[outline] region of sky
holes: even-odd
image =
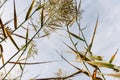
[[[119,17],[120,12],[119,10],[120,6],[118,1],[116,0],[112,1],[114,0],[105,0],[103,3],[102,0],[95,0],[97,1],[90,0],[86,1],[88,0],[83,0],[83,7],[85,11],[83,14],[83,23],[91,30],[90,32],[92,31],[92,27],[94,27],[96,19],[97,19],[97,14],[99,14],[99,23],[96,36],[95,38],[94,47],[93,45],[93,50],[95,50],[95,53],[105,55],[105,54],[107,55],[108,53],[108,56],[106,56],[106,61],[111,55],[112,54],[116,51],[116,48],[117,50],[120,46],[119,41],[120,39],[119,34],[120,30],[119,28],[120,22],[119,24],[120,15]],[[119,56],[119,51],[118,54]]]
[[[83,27],[87,27],[84,33],[86,35],[88,43],[90,39],[93,31],[93,26],[94,28],[97,19],[97,15],[99,15],[99,23],[95,39],[94,44],[92,50],[94,54],[101,55],[104,57],[104,61],[109,61],[110,57],[114,54],[117,49],[120,48],[120,42],[119,44],[120,39],[119,35],[120,31],[120,23],[119,21],[120,17],[119,13],[120,15],[120,1],[118,0],[82,0],[82,9],[84,10],[81,21]],[[28,60],[33,62],[38,61],[42,61],[57,60],[61,60],[60,55],[59,57],[57,53],[56,55],[56,50],[59,51],[67,49],[62,43],[60,39],[61,39],[59,36],[54,33],[52,33],[49,38],[47,37],[40,39],[37,42],[38,48],[38,55],[34,57],[36,58]],[[52,63],[36,65],[26,66],[25,74],[23,77],[24,80],[35,77],[37,75],[39,75],[39,79],[41,77],[52,76],[56,74],[54,74],[58,69],[59,68],[63,68],[64,71],[68,73],[70,73],[74,72],[74,69],[71,67],[68,68],[69,65],[62,60],[63,61],[61,61],[57,63]],[[4,22],[8,20],[9,19],[13,18],[12,13],[12,0],[8,0],[8,4],[0,11],[4,11],[5,14],[2,17],[2,18]],[[18,14],[20,14],[25,8],[29,7],[30,3],[33,0],[17,0],[16,2]],[[113,63],[119,66],[120,65],[119,61],[120,57],[120,51],[118,51],[116,58]],[[12,49],[14,48],[10,47],[9,48],[7,47],[13,45],[11,44],[4,46],[5,50],[5,54],[7,54],[7,50],[11,52],[8,53],[13,53]],[[20,15],[19,21],[21,21],[21,18],[26,15],[23,14],[28,10],[25,10],[22,15]],[[116,78],[107,77],[106,76],[107,80],[117,80]],[[67,54],[63,55],[71,58],[68,59],[72,60],[75,59]],[[82,79],[86,80],[90,80],[84,76],[83,75]],[[78,80],[79,77],[76,77],[72,79],[74,80]],[[10,57],[13,54],[9,54]],[[8,25],[11,26],[12,24]],[[61,31],[58,32],[61,33]],[[1,43],[4,44],[6,43]],[[80,77],[81,79],[81,74]]]

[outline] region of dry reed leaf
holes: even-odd
[[[95,69],[92,75],[93,80],[96,78],[97,73],[97,69]]]
[[[84,55],[74,49],[64,42],[65,45],[76,54],[80,56],[81,58],[82,59],[86,61],[90,61],[89,57],[88,59],[87,56]]]
[[[20,50],[18,46],[12,37],[10,33],[6,28],[5,31],[10,39],[11,41],[18,50],[19,51]]]
[[[71,32],[68,32],[69,34],[78,39],[82,41],[86,41],[83,39],[79,36]]]
[[[86,61],[87,63],[93,66],[95,66],[107,68],[114,69],[112,70],[120,71],[120,68],[117,66],[107,62],[95,61],[90,62],[92,61]]]
[[[111,58],[109,62],[110,63],[112,63],[115,58],[116,55],[118,51],[118,48],[117,50]]]
[[[23,39],[25,39],[27,38],[23,36],[16,33],[14,33],[12,34]],[[30,40],[29,38],[28,40]]]
[[[114,77],[119,78],[120,78],[120,73],[112,73],[110,74],[103,74],[105,75]]]
[[[26,48],[28,44],[28,31],[29,31],[27,27],[26,36]]]
[[[3,52],[3,48],[1,44],[0,45],[0,58],[2,58],[2,63],[4,66],[4,59]],[[4,69],[5,69],[5,68],[4,67]]]
[[[7,37],[5,30],[5,25],[4,27],[1,17],[0,19],[0,23],[2,30],[4,38],[8,38]]]
[[[31,65],[42,64],[54,62],[59,62],[57,60],[55,61],[51,61],[39,62],[28,63],[18,62],[12,62],[12,61],[8,63],[14,64],[18,64],[25,65]]]
[[[41,17],[41,28],[43,27],[44,21],[43,23],[44,19],[44,8],[42,8]]]
[[[96,23],[94,29],[93,35],[90,43],[88,49],[90,51],[92,47],[94,40],[96,32],[98,25],[98,19],[97,17]]]
[[[14,28],[17,29],[17,18],[16,9],[15,0],[13,0],[14,12]]]
[[[0,43],[0,59],[2,57],[3,49],[2,45]]]
[[[95,78],[95,79],[92,80],[104,80],[102,78],[98,77]]]
[[[25,20],[27,20],[29,17],[34,5],[35,1],[36,0],[33,0],[27,12]]]

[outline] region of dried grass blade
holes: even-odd
[[[107,62],[101,62],[97,61],[95,62],[87,61],[87,63],[93,66],[103,67],[112,69],[118,71],[120,71],[120,68],[117,66]]]
[[[116,55],[118,51],[118,48],[117,50],[111,58],[109,62],[110,63],[112,63],[115,58]]]
[[[17,18],[16,9],[15,0],[13,0],[14,10],[14,28],[17,29]]]
[[[5,26],[11,22],[12,22],[13,19],[10,20],[4,23],[4,27]]]
[[[12,34],[23,39],[27,39],[23,36],[15,33]],[[30,40],[29,38],[28,40]]]
[[[57,52],[60,57],[73,67],[77,69],[78,70],[79,70],[81,69],[77,67],[72,64],[63,56],[58,52]]]
[[[81,6],[81,0],[80,0],[78,6],[78,12],[80,10]]]
[[[41,29],[43,26],[43,22],[44,16],[43,12],[44,14],[44,8],[42,8],[41,17]]]
[[[86,71],[81,70],[81,69],[76,66],[75,66],[71,63],[63,56],[58,52],[57,52],[63,60],[64,60],[73,67],[80,71],[88,76],[89,76],[89,73]]]
[[[105,75],[114,77],[119,78],[120,78],[120,73],[112,73],[110,74],[103,74]]]
[[[21,64],[19,64],[21,70],[23,71],[23,68]]]
[[[71,32],[69,32],[69,34],[78,39],[82,41],[83,41],[85,40],[75,34]]]
[[[1,9],[8,0],[2,0],[4,1],[0,6]]]
[[[4,38],[8,38],[7,37],[5,30],[5,26],[4,26],[2,21],[0,17],[0,24],[3,32]]]
[[[38,26],[34,24],[32,20],[31,19],[31,24],[29,24],[33,27],[34,31],[38,32],[37,31],[37,28]],[[38,33],[37,37],[39,38],[40,36]]]
[[[12,37],[10,33],[6,28],[5,30],[8,36],[14,45],[18,50],[19,51],[20,50],[18,46]]]
[[[26,48],[28,44],[28,29],[27,27],[26,36]]]
[[[42,64],[46,63],[57,62],[59,60],[54,60],[56,61],[51,61],[39,62],[29,63],[17,62],[10,62],[8,63],[14,64],[18,64],[27,65],[31,65]]]
[[[33,22],[31,19],[31,24],[30,24],[33,28],[36,32],[37,30],[37,28],[35,27],[37,27]]]
[[[92,47],[95,36],[98,25],[98,19],[97,17],[96,24],[95,25],[93,34],[92,39],[89,46],[88,50],[90,51]]]
[[[2,64],[4,64],[4,60],[3,53],[1,57],[2,57]]]
[[[0,57],[2,60],[2,64],[4,65],[4,59],[3,52],[3,48],[1,44],[0,45]],[[4,66],[4,69],[4,70],[6,74],[6,70]]]
[[[27,12],[25,20],[27,20],[28,19],[31,12],[33,8],[35,1],[36,0],[33,0]]]
[[[46,5],[45,2],[42,6],[40,3],[38,7],[37,7],[35,11],[37,11],[44,7]]]
[[[92,75],[93,80],[96,79],[97,71],[97,69],[95,69]]]
[[[64,42],[65,45],[69,48],[75,53],[80,56],[80,57],[86,61],[90,61],[89,57],[88,59],[85,55],[83,55],[79,52],[75,50],[67,44]]]
[[[0,43],[0,59],[2,57],[3,49],[2,45]]]

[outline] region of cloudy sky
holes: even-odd
[[[93,29],[97,18],[97,13],[99,16],[99,23],[96,35],[94,44],[92,50],[95,54],[103,56],[105,61],[109,61],[110,58],[119,47],[120,49],[120,36],[119,38],[120,30],[120,1],[118,0],[82,0],[82,8],[84,11],[81,22],[83,27],[84,26],[87,27],[85,33],[86,36],[89,43]],[[61,43],[61,40],[59,40],[59,37],[53,33],[50,37],[51,38],[45,38],[41,39],[36,43],[39,44],[39,52],[34,61],[41,61],[54,60],[58,60],[62,59],[57,55],[55,50],[59,50],[58,51],[66,49],[66,47],[62,47],[63,45],[64,44],[59,45],[58,43]],[[71,72],[75,71],[70,67],[71,68],[65,67],[70,65],[67,64],[64,64],[61,62],[57,63],[50,63],[47,65],[36,65],[28,67],[26,67],[25,75],[23,76],[28,76],[23,79],[28,79],[32,77],[36,76],[36,74],[40,74],[40,77],[45,77],[47,73],[47,76],[53,76],[55,71],[59,68],[61,68],[63,67],[66,72]],[[10,11],[6,12],[8,13],[4,12],[13,8],[11,0],[7,0],[9,1],[7,5],[2,10],[5,14],[1,17],[3,17],[3,21],[5,21],[12,18],[12,11]],[[29,7],[30,3],[31,0],[17,0],[16,3],[18,11],[18,13],[21,13],[25,8]],[[114,63],[119,66],[120,65],[119,61],[120,57],[120,51],[118,51],[117,57],[113,63]],[[85,80],[90,80],[85,77],[82,78]],[[113,80],[113,78],[109,77],[108,76],[109,80]],[[7,15],[9,16],[5,17],[3,16]],[[8,50],[12,50],[10,49],[9,49],[6,47]],[[73,70],[72,71],[69,71],[69,70]],[[78,78],[74,79],[76,80]],[[117,80],[116,77],[115,79]],[[11,46],[10,44],[9,46]],[[6,51],[5,53],[7,53]],[[11,5],[11,8],[10,7]],[[24,14],[23,15],[24,17]],[[11,52],[12,54],[12,51]]]
[[[94,0],[96,1],[90,0],[82,0],[83,9],[86,11],[83,13],[83,22],[89,29],[91,33],[93,27],[94,27],[96,19],[97,19],[97,14],[99,14],[99,25],[98,27],[96,36],[94,44],[93,49],[95,53],[104,55],[108,55],[109,56],[105,56],[106,60],[108,60],[108,59],[116,50],[117,49],[120,47],[120,42],[119,44],[120,38],[119,36],[120,32],[120,23],[119,21],[120,19],[119,13],[120,14],[119,8],[120,10],[120,5],[118,0]],[[119,51],[118,54],[119,56]]]
[[[82,0],[82,6],[85,11],[83,14],[83,24],[88,27],[89,32],[93,31],[93,28],[95,24],[95,22],[97,18],[97,14],[99,14],[99,25],[97,31],[93,48],[93,52],[96,54],[101,55],[103,55],[105,61],[109,61],[110,58],[119,47],[120,49],[120,36],[119,38],[120,30],[120,14],[119,16],[120,12],[120,4],[118,0]],[[117,64],[115,65],[120,65],[119,61],[120,57],[120,53],[118,50],[118,53],[114,62],[113,63]],[[108,78],[110,79],[108,80],[114,80],[112,79]],[[89,39],[89,34],[88,37]]]
[[[97,17],[97,13],[99,16],[99,23],[96,36],[95,39],[94,46],[93,44],[93,49],[92,49],[94,53],[98,55],[102,55],[104,59],[104,61],[109,61],[110,57],[114,54],[117,49],[120,48],[120,42],[119,44],[120,38],[119,36],[120,32],[120,21],[119,23],[120,15],[119,17],[120,11],[119,12],[120,8],[120,2],[119,4],[118,0],[103,0],[105,1],[101,0],[82,0],[82,8],[84,11],[83,16],[81,21],[82,25],[83,26],[87,27],[86,32],[85,30],[85,34],[87,38],[88,42],[89,42],[91,35],[93,31],[93,26],[94,28]],[[44,43],[48,44],[49,42],[50,40],[51,44],[49,46],[54,48],[57,49],[59,45],[55,44],[57,43],[56,37],[55,39],[53,35],[52,35],[53,37],[49,39],[49,41],[47,40],[46,39]],[[119,60],[120,57],[119,50],[116,58],[114,62],[112,62],[119,66],[120,65]],[[55,67],[53,67],[52,65],[52,67],[48,67],[48,70]],[[113,80],[113,78],[109,77],[108,76],[109,80]],[[65,67],[63,65],[59,65],[58,63],[58,67],[59,66]],[[52,57],[50,56],[46,55],[50,58]],[[84,80],[88,80],[87,78]],[[117,80],[116,77],[115,79]]]

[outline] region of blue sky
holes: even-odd
[[[120,49],[120,42],[119,44],[120,39],[119,35],[120,31],[120,10],[120,1],[118,0],[82,0],[82,8],[84,11],[83,16],[81,21],[82,25],[83,26],[87,27],[84,33],[85,33],[86,36],[89,43],[93,30],[93,28],[95,24],[97,18],[97,14],[99,14],[99,23],[95,40],[92,50],[95,54],[103,56],[105,61],[108,61],[110,58],[119,47]],[[54,32],[49,38],[45,37],[47,38],[39,39],[38,43],[37,41],[38,48],[39,46],[38,54],[34,59],[28,60],[31,61],[42,61],[57,60],[61,60],[61,58],[57,55],[55,50],[57,50],[59,51],[67,49],[64,45],[59,39],[62,39],[59,37]],[[57,62],[59,63],[51,63],[40,65],[27,66],[25,71],[25,75],[23,76],[27,76],[23,79],[29,79],[31,76],[31,78],[37,75],[38,74],[40,74],[40,77],[51,76],[53,76],[55,72],[59,68],[63,68],[64,71],[69,73],[74,72],[74,69],[71,67],[68,68],[69,65],[65,63],[61,62]],[[4,9],[4,13],[6,13],[2,16],[3,20],[4,21],[5,21],[12,18],[12,3],[11,1],[13,0],[8,0],[8,4],[6,4],[6,8],[5,6],[2,10]],[[16,2],[18,13],[21,13],[21,11],[30,6],[28,6],[32,0],[16,0]],[[112,62],[118,65],[118,66],[120,65],[119,60],[120,56],[119,51],[114,62]],[[12,45],[13,44],[7,45],[4,47],[11,52],[8,53],[14,53],[10,50],[14,48],[9,47],[9,48],[7,47]],[[89,79],[83,76],[82,79],[86,80],[90,80]],[[106,79],[113,80],[113,78],[109,77]],[[24,13],[20,16],[20,18],[24,16],[25,16]],[[70,56],[70,60],[73,60],[73,57]],[[78,79],[80,77],[76,77],[74,80]],[[7,13],[5,12],[9,9],[10,9]],[[69,56],[68,54],[65,54],[65,56]],[[5,51],[5,54],[7,54],[7,51]],[[9,54],[10,57],[13,54]],[[115,77],[114,80],[117,80]],[[61,31],[58,32],[61,33]],[[5,44],[4,42],[3,44]],[[59,44],[60,42],[60,46]],[[7,17],[4,17],[5,16]],[[81,78],[81,75],[80,76]]]

